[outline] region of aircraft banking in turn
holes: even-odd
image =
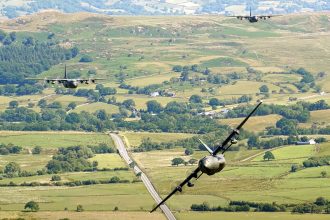
[[[260,20],[265,20],[272,17],[280,16],[282,15],[252,15],[252,11],[250,7],[250,15],[248,16],[227,16],[230,17],[235,17],[240,20],[246,19],[247,20],[251,23],[254,23],[259,21]]]
[[[217,146],[214,151],[210,149],[207,145],[200,140],[201,143],[211,155],[207,156],[199,160],[198,167],[181,183],[164,199],[154,208],[153,208],[151,212],[155,211],[159,207],[169,199],[173,195],[178,191],[182,193],[182,187],[187,184],[188,187],[192,187],[195,185],[189,181],[193,178],[198,179],[204,172],[209,176],[219,172],[224,168],[226,163],[225,159],[224,154],[232,145],[237,143],[237,140],[234,138],[240,134],[240,130],[247,121],[254,113],[262,103],[262,100],[258,104],[244,120],[238,125],[236,129],[234,129],[224,141],[221,145]],[[219,154],[217,153],[222,152]]]
[[[73,79],[69,79],[67,76],[67,71],[66,66],[65,64],[64,78],[60,79],[58,78],[54,79],[50,79],[44,78],[46,79],[36,78],[27,78],[30,80],[44,80],[44,82],[54,84],[58,83],[59,84],[64,84],[62,85],[66,88],[77,88],[79,84],[79,83],[84,84],[96,83],[97,80],[106,80],[102,78],[97,78],[79,79],[81,78]]]

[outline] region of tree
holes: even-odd
[[[47,101],[45,99],[41,99],[40,101],[39,99],[38,106],[41,108],[45,108],[47,105]]]
[[[219,106],[220,104],[220,103],[219,99],[215,98],[211,98],[209,101],[209,105],[212,106]]]
[[[275,158],[272,152],[270,151],[268,151],[264,154],[263,159],[266,160],[267,158],[268,161],[274,159],[275,159]]]
[[[91,57],[87,55],[83,55],[79,61],[80,62],[93,62],[93,61],[92,57]]]
[[[17,101],[13,100],[15,101],[10,101],[9,104],[9,108],[17,108],[19,104],[18,101]]]
[[[195,151],[191,148],[186,148],[185,151],[185,155],[192,155],[194,152]]]
[[[9,34],[11,41],[15,41],[17,37],[16,34],[16,32],[12,32]]]
[[[114,211],[118,211],[120,209],[116,206],[115,205]]]
[[[61,181],[61,177],[58,175],[54,175],[51,177],[51,181]]]
[[[37,202],[33,201],[30,201],[26,203],[24,207],[24,209],[29,209],[33,212],[35,212],[39,211],[39,204]]]
[[[92,164],[93,170],[96,170],[99,163],[97,162],[99,161],[93,161]]]
[[[177,166],[181,164],[184,164],[185,161],[181,158],[174,158],[172,161],[172,165],[175,166],[176,165]]]
[[[254,147],[258,147],[259,143],[258,141],[258,137],[253,135],[254,136],[251,136],[249,137],[247,142],[249,150],[250,149],[252,149]]]
[[[322,179],[323,178],[327,177],[327,172],[326,171],[322,171],[321,174]]]
[[[19,164],[18,164],[15,162],[11,162],[9,163],[5,166],[5,168],[4,173],[8,175],[9,177],[13,177],[18,175],[19,174],[21,170]]]
[[[83,206],[79,204],[80,205],[77,205],[76,211],[79,212],[83,212],[84,210]]]
[[[109,181],[109,183],[119,183],[120,182],[120,178],[116,176],[112,177]]]
[[[296,172],[298,169],[299,168],[298,165],[295,164],[291,166],[291,172]]]
[[[162,108],[161,104],[154,100],[150,100],[152,101],[149,101],[145,104],[147,104],[147,110],[148,112],[159,113],[163,110],[163,106]]]
[[[135,106],[135,103],[133,99],[129,99],[124,101],[123,101],[122,105],[126,107],[126,108],[130,108]]]
[[[77,106],[78,105],[74,102],[70,102],[68,106],[69,109],[75,109]]]
[[[202,99],[201,96],[197,95],[192,95],[189,100],[189,102],[194,103],[202,103]]]
[[[329,202],[323,197],[318,197],[314,203],[315,204],[318,206],[323,206],[327,204]]]
[[[43,149],[39,146],[37,146],[33,148],[32,153],[33,154],[40,154],[42,150]]]
[[[193,164],[197,163],[197,160],[193,158],[188,161],[189,164]]]
[[[259,89],[260,92],[263,93],[268,93],[269,91],[269,89],[267,85],[262,85]]]

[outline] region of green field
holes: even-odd
[[[277,115],[268,115],[266,116],[257,116],[253,117],[244,125],[244,129],[245,129],[252,132],[259,132],[264,131],[267,127],[274,126],[279,119],[281,119],[281,116]],[[244,119],[242,118],[234,118],[232,119],[221,119],[218,121],[222,124],[224,124],[228,125],[233,128],[234,127],[235,127]]]
[[[128,99],[134,99],[136,109],[146,109],[147,101],[156,100],[163,106],[172,101],[185,102],[194,94],[202,96],[204,104],[214,97],[223,100],[229,100],[246,95],[252,96],[252,102],[262,98],[268,104],[292,104],[288,98],[295,98],[299,101],[315,102],[322,99],[330,104],[330,67],[328,62],[330,55],[329,26],[327,22],[329,15],[316,13],[289,15],[250,25],[244,22],[219,16],[147,17],[103,16],[77,13],[73,15],[49,12],[29,17],[24,26],[12,20],[1,23],[1,28],[7,31],[25,32],[42,41],[51,32],[55,34],[55,40],[64,45],[77,46],[81,53],[75,58],[66,62],[70,71],[80,71],[82,77],[88,77],[88,69],[97,70],[96,76],[108,79],[101,82],[105,86],[116,88],[118,94],[106,96],[106,100],[114,96],[119,104]],[[248,150],[243,147],[238,151],[226,152],[227,165],[223,172],[209,177],[203,174],[193,188],[186,188],[167,202],[179,219],[221,219],[240,220],[283,219],[287,220],[328,219],[327,215],[293,215],[289,213],[259,213],[189,212],[191,204],[207,201],[211,205],[227,205],[230,200],[243,200],[259,202],[298,203],[311,202],[320,196],[330,199],[329,176],[329,166],[303,169],[291,174],[290,169],[293,164],[301,165],[303,161],[312,156],[330,156],[330,146],[328,143],[315,146],[287,146],[273,150],[275,161],[263,161],[263,150]],[[67,217],[71,219],[165,219],[159,211],[155,214],[147,214],[154,202],[142,182],[125,184],[113,184],[71,187],[0,187],[0,218],[22,217],[41,219],[57,219]],[[97,145],[103,143],[113,146],[113,142],[108,135],[99,133],[69,132],[16,132],[0,131],[0,143],[12,143],[26,148],[22,154],[0,156],[0,168],[4,167],[9,161],[16,161],[24,170],[35,171],[43,168],[58,147]],[[134,159],[150,178],[157,190],[164,197],[197,166],[171,166],[171,160],[176,157],[200,159],[208,153],[196,150],[193,155],[185,156],[184,149],[177,145],[176,149],[136,153],[132,153]],[[84,105],[89,99],[70,95],[55,95],[55,86],[51,86],[41,94],[22,96],[0,96],[0,113],[6,110],[10,101],[17,100],[20,106],[27,106],[29,102],[36,104],[43,97],[50,103],[58,100],[65,108],[71,101],[79,105],[73,112],[105,110],[109,114],[119,113],[119,106],[99,102]],[[190,138],[194,134],[168,133],[153,133],[124,131],[120,133],[130,147],[138,146],[145,137],[155,142],[168,142]],[[60,173],[63,181],[94,179],[103,180],[115,176],[132,181],[137,177],[130,171],[121,171]],[[305,93],[299,92],[297,86],[293,85],[303,78],[299,75],[286,73],[302,67],[315,75],[315,82],[325,94],[321,95],[312,89]],[[163,84],[159,90],[175,92],[175,97],[153,97],[118,87],[122,83],[141,88],[154,84]],[[282,116],[276,115],[252,117],[245,126],[248,131],[263,132],[267,126],[273,126]],[[93,156],[90,161],[98,160],[100,168],[128,167],[116,153]],[[311,120],[299,126],[306,127],[314,126],[321,127],[329,126],[330,116],[329,110],[311,112]],[[189,79],[185,82],[178,80],[181,74],[171,71],[174,65],[189,66],[198,64],[201,72],[189,72]],[[21,183],[25,181],[50,182],[51,175],[2,179],[0,183]],[[20,212],[26,202],[32,199],[40,203],[41,213],[26,213]],[[62,75],[64,63],[52,67],[36,77],[57,77]],[[233,72],[241,74],[239,78],[215,84],[209,82],[208,77],[213,74],[225,79]],[[235,127],[242,119],[219,119],[219,123]],[[45,151],[40,155],[31,155],[29,151],[36,146],[41,146]],[[89,63],[79,63],[82,54],[89,54],[94,60]],[[258,89],[263,85],[269,86],[269,97],[264,97]],[[82,204],[87,212],[81,213],[73,212],[78,204]],[[96,85],[79,85],[83,89],[94,89]],[[321,178],[321,171],[326,171],[329,177]],[[207,67],[212,74],[201,74]],[[322,78],[317,76],[319,72],[326,72]],[[111,212],[117,206],[120,212]],[[32,110],[41,111],[36,105]],[[205,109],[211,108],[206,104]]]
[[[328,219],[328,215],[316,214],[312,214],[314,215],[309,214],[303,215],[299,214],[281,213],[252,213],[254,212],[246,213],[239,213],[217,212],[208,212],[204,213],[198,212],[183,212],[183,213],[176,214],[180,220],[197,220],[201,219],[210,220],[214,219],[231,220],[263,220],[267,219],[272,220],[284,220],[282,219],[289,220],[307,220],[311,219],[316,220],[324,220]]]
[[[89,220],[95,220],[93,219],[104,220],[112,219],[121,220],[162,220],[166,219],[163,214],[159,213],[153,213],[138,211],[139,212],[128,211],[130,212],[118,211],[86,211],[82,212],[68,211],[45,211],[33,213],[31,212],[17,212],[13,211],[1,212],[0,210],[0,216],[4,218],[20,218],[40,220],[42,219],[57,220],[60,218],[67,218],[73,220],[82,220],[80,219]]]
[[[73,112],[80,112],[84,111],[88,112],[93,113],[97,110],[100,109],[100,110],[104,110],[109,114],[114,114],[119,113],[119,107],[114,105],[98,102],[97,103],[93,103],[81,106],[79,106],[76,108],[75,108]]]
[[[40,146],[44,148],[53,148],[73,146],[77,146],[79,145],[84,146],[93,145],[97,145],[101,143],[106,143],[114,147],[112,140],[108,135],[100,133],[71,132],[20,132],[2,131],[0,134],[0,143],[4,143],[6,144],[11,143],[17,145],[31,148],[36,146]]]
[[[82,204],[85,210],[94,211],[112,211],[116,205],[121,211],[131,211],[133,210],[138,211],[142,209],[147,210],[153,205],[153,200],[142,183],[137,183],[133,184],[115,184],[99,185],[75,187],[14,187],[16,188],[8,187],[0,187],[1,197],[1,205],[2,211],[21,210],[24,208],[24,204],[32,199],[36,200],[39,204],[41,211],[63,211],[66,207],[69,210],[75,210],[78,204]]]
[[[161,142],[168,142],[175,141],[192,137],[194,136],[193,134],[181,133],[160,133],[142,132],[125,132],[121,133],[126,139],[129,143],[130,146],[137,146],[141,144],[141,143],[144,138],[150,138],[151,140],[152,141],[160,143]]]
[[[292,164],[302,164],[303,161],[310,157],[318,154],[313,145],[307,146],[289,146],[274,150],[273,153],[276,159],[272,161],[264,161],[262,158],[263,154],[244,162],[237,158],[237,154],[241,155],[240,158],[246,158],[261,151],[248,152],[242,155],[241,151],[237,152],[230,152],[226,153],[228,165],[221,173],[208,177],[204,175],[196,182],[194,188],[186,188],[182,194],[178,194],[168,202],[169,206],[174,210],[189,210],[191,204],[206,201],[210,202],[210,205],[219,205],[226,206],[229,200],[240,200],[260,202],[297,203],[313,201],[319,196],[330,197],[330,191],[327,186],[329,178],[321,178],[320,172],[325,171],[329,172],[328,167],[310,168],[304,169],[294,173],[289,172]],[[171,166],[171,160],[175,157],[180,157],[187,161],[192,156],[184,156],[183,150],[173,150],[169,151],[160,151],[139,153],[135,153],[133,156],[150,177],[157,189],[163,196],[171,190],[177,184],[193,170],[195,166],[183,166],[175,167]],[[319,151],[324,155],[329,151],[329,144],[322,144]],[[192,157],[201,158],[205,153],[196,152]],[[193,198],[185,199],[186,196],[194,196]],[[220,186],[214,189],[214,185]]]
[[[330,110],[320,110],[316,111],[311,111],[311,117],[308,122],[309,123],[303,123],[299,124],[299,126],[304,127],[310,127],[313,125],[321,127],[324,127],[329,126],[330,122]]]

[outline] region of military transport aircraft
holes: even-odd
[[[277,16],[282,16],[280,15],[253,15],[252,17],[252,11],[250,7],[250,15],[248,16],[227,16],[230,17],[236,17],[236,18],[241,20],[245,19],[249,21],[250,23],[254,23],[259,21],[260,20],[267,20],[265,19]]]
[[[44,80],[44,82],[54,84],[58,83],[59,84],[64,84],[62,85],[66,88],[77,88],[79,83],[83,84],[83,83],[87,84],[94,83],[98,80],[106,80],[102,78],[97,78],[79,79],[81,78],[75,79],[69,79],[67,76],[67,69],[65,64],[64,78],[62,79],[57,79],[59,78],[54,79],[50,79],[44,78],[46,79],[36,78],[28,78],[26,79],[33,80]]]
[[[217,146],[215,150],[213,151],[204,143],[200,140],[202,144],[210,154],[209,156],[206,156],[199,161],[198,166],[185,180],[181,183],[164,199],[154,208],[150,211],[152,212],[154,211],[169,199],[173,195],[178,191],[182,193],[182,187],[187,184],[188,187],[192,187],[195,185],[189,181],[193,178],[197,179],[204,173],[210,176],[221,171],[225,166],[225,159],[224,154],[232,145],[237,143],[235,136],[239,136],[239,131],[242,127],[247,121],[254,113],[262,103],[261,100],[256,107],[252,111],[238,126],[238,127],[231,132],[221,145]],[[217,153],[221,152],[221,154]]]

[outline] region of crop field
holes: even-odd
[[[160,143],[161,142],[168,142],[175,141],[192,137],[194,136],[193,134],[181,133],[160,133],[142,132],[125,132],[121,133],[126,139],[131,147],[140,145],[143,139],[146,138],[150,138],[151,140],[152,141]]]
[[[252,132],[259,132],[264,131],[267,127],[274,126],[279,119],[281,119],[281,116],[277,115],[268,115],[266,116],[257,116],[253,117],[244,125],[244,129],[245,129]],[[243,119],[244,118],[236,118],[232,119],[221,119],[218,121],[222,124],[224,124],[228,125],[233,128],[237,126]]]
[[[226,156],[228,164],[222,173],[208,177],[204,175],[196,182],[194,188],[185,188],[182,194],[177,194],[168,203],[173,210],[189,210],[191,204],[206,201],[210,201],[210,205],[219,205],[226,206],[228,200],[240,200],[260,202],[295,203],[314,201],[319,196],[330,197],[330,191],[327,186],[329,181],[328,178],[321,178],[321,171],[329,172],[328,167],[309,168],[298,171],[294,173],[290,172],[291,165],[296,164],[301,165],[304,160],[317,154],[313,145],[306,146],[290,146],[272,150],[276,160],[268,161],[263,161],[263,154],[247,161],[235,160],[235,155],[239,152],[228,152]],[[192,171],[195,166],[171,166],[171,160],[176,157],[180,157],[187,161],[191,156],[184,156],[184,151],[178,149],[169,151],[158,151],[138,153],[133,154],[135,161],[139,163],[149,176],[159,192],[164,196]],[[324,154],[328,155],[329,149],[328,144],[321,144],[320,149]],[[262,151],[256,151],[252,152],[248,152],[243,158],[247,158]],[[191,157],[202,158],[203,153],[196,151]],[[188,195],[194,196],[194,199],[189,200],[189,204],[183,202]],[[219,198],[215,199],[209,198],[210,195]],[[214,189],[214,185],[220,186]],[[213,188],[211,194],[209,188]],[[189,214],[193,215],[195,212]]]
[[[82,146],[93,145],[97,145],[101,143],[105,143],[113,146],[113,143],[109,136],[105,134],[97,133],[73,132],[20,132],[2,131],[0,134],[0,143],[4,143],[7,144],[11,143],[17,145],[31,148],[36,146],[40,146],[43,148],[56,148],[61,147],[76,146],[80,145]]]

